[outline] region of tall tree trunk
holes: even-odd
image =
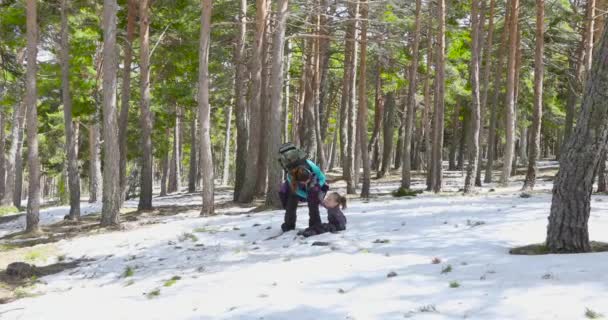
[[[16,103],[14,107],[10,137],[11,144],[7,155],[6,170],[6,187],[0,205],[5,206],[10,206],[15,203],[14,198],[15,194],[21,194],[16,190],[17,186],[16,180],[17,172],[17,158],[21,159],[21,147],[22,143],[20,140],[20,136],[22,139],[23,131],[23,124],[26,108],[22,103]]]
[[[182,125],[181,123],[182,115],[180,107],[176,106],[175,109],[175,125],[173,129],[173,137],[174,135],[171,154],[172,152],[171,159],[169,165],[169,175],[167,191],[169,193],[179,192],[181,189],[181,152],[180,147],[181,143],[180,134]],[[167,132],[167,136],[171,136],[171,132]]]
[[[608,183],[606,175],[606,150],[605,150],[600,158],[600,162],[597,174],[598,178],[598,183],[597,181],[598,187],[597,192],[600,193],[606,193],[608,190],[607,185],[608,187]]]
[[[485,63],[482,76],[480,73],[481,81],[481,87],[480,126],[480,153],[479,151],[477,170],[475,180],[475,185],[481,188],[482,184],[481,176],[482,170],[482,161],[483,155],[481,144],[483,129],[486,123],[487,113],[487,104],[488,92],[490,84],[490,74],[492,63],[492,53],[494,29],[495,0],[490,0],[490,8],[488,24],[488,30],[487,35],[483,44],[485,46],[483,49],[483,56],[480,60],[485,60]],[[482,22],[485,18],[485,9],[486,1],[482,0]],[[480,26],[481,30],[478,37],[483,38],[483,22]],[[489,151],[491,143],[489,139],[485,142]],[[482,65],[482,62],[480,62],[480,69]]]
[[[256,23],[255,42],[251,62],[252,87],[249,108],[249,119],[252,124],[259,124],[262,118],[261,109],[261,98],[263,55],[264,50],[263,45],[263,41],[265,30],[265,24],[267,13],[267,7],[266,0],[256,0]],[[253,201],[257,180],[263,177],[258,177],[260,148],[261,126],[257,125],[252,125],[249,129],[249,133],[247,157],[245,172],[243,185],[239,193],[238,201],[244,203]]]
[[[13,199],[13,203],[16,208],[21,208],[22,195],[23,191],[23,156],[22,152],[24,139],[24,132],[26,116],[27,109],[25,104],[21,106],[19,114],[19,128],[17,134],[16,147],[14,160],[15,162],[15,183]]]
[[[583,61],[585,78],[588,77],[592,63],[592,59],[594,43],[595,16],[595,12],[596,0],[587,0],[585,25],[585,29],[584,37],[585,35],[584,44],[584,51],[585,57]]]
[[[280,0],[277,5],[277,23],[275,31],[272,51],[271,92],[271,104],[268,128],[270,129],[268,138],[269,150],[269,163],[270,167],[268,177],[268,189],[266,193],[266,205],[273,208],[281,208],[281,203],[279,196],[279,187],[282,176],[282,169],[277,160],[273,161],[279,150],[281,139],[280,122],[281,124],[282,89],[284,72],[283,65],[284,50],[286,23],[288,15],[288,0]]]
[[[340,158],[342,162],[343,175],[346,177],[346,170],[348,166],[347,162],[348,138],[348,120],[349,100],[351,88],[350,74],[352,70],[351,66],[354,54],[354,43],[356,23],[353,21],[349,21],[345,35],[345,54],[344,67],[341,97],[339,130],[340,134]]]
[[[229,182],[230,162],[230,156],[231,134],[232,110],[233,110],[232,105],[233,103],[231,102],[226,111],[226,128],[224,148],[223,170],[222,179],[222,185],[227,186]],[[280,144],[280,138],[279,141]]]
[[[448,171],[454,171],[458,170],[457,162],[457,148],[460,144],[461,139],[460,138],[464,132],[464,126],[459,131],[459,119],[461,111],[461,105],[459,101],[454,108],[452,115],[452,129],[451,127],[452,133],[449,148]]]
[[[355,26],[354,27],[353,37],[348,40],[352,41],[352,58],[349,67],[351,69],[349,73],[349,82],[347,119],[347,134],[348,138],[344,172],[347,185],[347,194],[356,194],[356,170],[356,139],[357,130],[356,121],[357,117],[356,110],[356,68],[357,70],[358,34],[359,2],[354,3],[350,3],[348,7],[349,16],[353,18],[350,23]]]
[[[5,153],[6,145],[5,126],[5,122],[6,115],[3,109],[0,113],[0,199],[3,198],[6,191],[6,157]]]
[[[405,189],[410,189],[411,185],[411,159],[412,157],[411,150],[413,130],[415,118],[416,97],[418,60],[419,56],[419,48],[421,24],[421,0],[416,0],[416,5],[415,24],[414,35],[412,45],[412,56],[409,74],[409,81],[407,107],[403,115],[402,120],[405,124],[404,131],[403,146],[404,148],[401,160],[402,164],[402,168],[401,187]]]
[[[394,93],[395,92],[389,91],[386,96],[384,123],[383,130],[384,128],[383,137],[383,152],[381,169],[377,174],[377,178],[382,178],[390,169],[393,150],[394,131],[395,121],[395,107],[396,103]]]
[[[289,126],[289,117],[290,103],[291,95],[290,97],[291,79],[290,72],[291,66],[292,52],[291,45],[291,41],[286,40],[287,44],[286,43],[287,48],[286,59],[285,74],[286,78],[285,83],[285,99],[284,116],[284,142],[290,141]]]
[[[471,49],[472,53],[471,70],[472,101],[471,110],[469,121],[470,125],[469,135],[468,162],[466,173],[464,189],[464,194],[469,194],[473,192],[475,188],[474,182],[477,171],[479,156],[481,117],[480,76],[480,51],[481,53],[480,37],[483,27],[480,14],[481,8],[481,4],[479,0],[472,0],[472,44]]]
[[[161,171],[160,193],[160,197],[168,195],[167,194],[167,179],[170,165],[169,164],[169,153],[166,153],[162,158]],[[167,133],[166,131],[167,136],[170,136],[170,129],[167,129]]]
[[[361,193],[361,197],[366,198],[370,197],[370,177],[371,175],[369,153],[367,146],[368,134],[367,126],[368,114],[366,80],[367,52],[368,3],[367,0],[363,0],[361,4],[361,52],[359,73],[360,75],[358,93],[359,112],[357,117],[358,121],[359,141],[358,141],[363,167],[363,177]]]
[[[606,148],[608,136],[608,104],[604,93],[608,90],[608,32],[606,28],[593,59],[593,64],[585,88],[581,109],[576,128],[571,137],[565,144],[560,159],[559,170],[554,183],[551,210],[547,231],[546,244],[551,253],[561,253],[587,252],[591,251],[588,230],[588,221],[590,213],[590,199],[593,189],[593,176],[599,163],[601,154]]]
[[[382,80],[381,76],[382,70],[382,65],[380,61],[383,58],[379,58],[377,66],[376,78],[375,97],[375,103],[374,126],[372,135],[368,146],[368,150],[373,153],[372,160],[372,170],[378,171],[380,163],[379,151],[379,147],[380,133],[383,121],[384,106],[384,102],[382,88]]]
[[[247,24],[246,20],[247,0],[240,0],[240,7],[238,19],[239,23],[239,32],[237,38],[235,50],[235,64],[236,68],[235,79],[235,100],[236,104],[235,108],[237,136],[236,141],[235,174],[234,201],[238,201],[246,174],[246,166],[248,155],[247,149],[248,147],[249,133],[248,124],[247,120],[248,116],[247,107],[247,74],[245,49],[246,33],[246,28]]]
[[[533,190],[536,180],[538,170],[537,165],[537,161],[540,155],[540,145],[543,104],[543,92],[544,64],[543,60],[544,54],[544,8],[545,0],[536,0],[536,39],[534,79],[534,101],[533,120],[531,134],[531,141],[528,160],[528,167],[526,177],[523,188],[523,190]]]
[[[38,130],[37,107],[37,91],[36,87],[38,30],[36,0],[26,0],[27,34],[27,59],[26,82],[26,94],[25,98],[27,109],[27,130],[28,152],[28,200],[26,220],[26,232],[31,233],[35,233],[39,232],[40,187],[40,164],[38,156],[38,141],[37,136]]]
[[[436,81],[435,85],[436,89],[435,102],[435,124],[433,138],[433,169],[432,190],[437,193],[441,191],[443,181],[442,162],[443,136],[444,128],[445,88],[445,17],[446,13],[445,4],[445,0],[438,0],[438,5],[437,16],[439,25],[437,38],[436,71]]]
[[[103,178],[103,192],[101,226],[109,226],[119,224],[119,210],[121,200],[119,174],[119,152],[116,98],[117,53],[116,46],[116,39],[117,5],[116,0],[104,0],[103,20],[102,27],[104,33],[103,54],[103,119],[104,123],[103,130],[104,137]]]
[[[193,194],[196,190],[198,170],[197,154],[197,119],[197,112],[193,112],[192,117],[192,121],[190,131],[191,136],[190,137],[191,144],[190,147],[190,158],[188,180],[188,192]],[[238,154],[238,148],[237,151]]]
[[[501,46],[498,55],[498,59],[495,65],[494,78],[493,83],[494,89],[490,111],[490,122],[488,130],[488,151],[485,175],[484,180],[485,183],[492,183],[492,178],[493,164],[497,154],[496,144],[498,127],[498,106],[500,93],[502,85],[502,72],[506,57],[505,52],[507,51],[508,41],[508,27],[505,26],[502,35]],[[505,18],[505,22],[507,25],[510,20],[510,13],[508,7]]]
[[[429,13],[427,31],[427,38],[426,73],[424,87],[424,105],[423,122],[424,131],[422,135],[423,137],[423,142],[425,149],[426,177],[427,191],[432,190],[432,165],[431,161],[432,155],[432,147],[431,143],[432,129],[431,125],[432,119],[431,81],[432,73],[431,67],[433,59],[433,52],[432,47],[433,43],[432,20],[432,2],[428,2],[428,7]]]
[[[270,69],[267,67],[270,63],[270,49],[272,45],[271,33],[273,32],[272,27],[272,22],[274,18],[271,12],[270,0],[266,2],[268,12],[265,23],[266,25],[263,40],[263,47],[262,88],[262,94],[260,110],[261,110],[261,119],[262,123],[268,123],[270,115],[269,116],[270,104]],[[267,188],[268,166],[268,161],[269,153],[267,140],[268,130],[260,130],[260,147],[258,165],[258,177],[255,188],[255,196],[263,196]]]
[[[211,147],[210,130],[209,80],[208,69],[211,20],[212,0],[202,0],[201,24],[200,39],[199,62],[199,93],[198,97],[199,107],[200,135],[200,140],[202,164],[201,170],[203,183],[203,206],[200,215],[207,216],[214,213],[214,185],[213,162]]]
[[[80,182],[78,169],[77,134],[73,129],[72,112],[72,104],[69,80],[69,37],[68,35],[67,0],[61,0],[61,51],[60,55],[61,61],[62,94],[65,128],[67,154],[68,180],[70,199],[70,211],[68,216],[70,220],[80,220]]]
[[[150,108],[150,63],[149,30],[150,21],[149,12],[149,0],[140,0],[140,66],[141,106],[141,112],[140,123],[142,130],[142,153],[140,193],[139,204],[138,206],[139,210],[148,210],[152,209],[153,175],[153,170],[152,166],[153,158],[151,133],[152,135],[152,116]]]
[[[511,11],[509,25],[509,44],[508,55],[507,78],[506,104],[505,109],[506,121],[505,128],[506,138],[505,153],[503,159],[503,167],[500,181],[502,185],[507,185],[511,175],[515,143],[515,107],[516,103],[515,96],[515,88],[517,79],[515,78],[516,72],[517,49],[519,6],[519,0],[511,0]]]
[[[133,53],[133,42],[135,38],[136,29],[135,25],[137,16],[137,1],[133,0],[128,0],[127,27],[127,33],[126,42],[124,48],[124,63],[122,84],[121,105],[119,120],[119,140],[120,156],[119,171],[121,202],[126,199],[127,179],[127,139],[128,115],[130,103],[131,89],[131,68]]]
[[[99,110],[97,110],[89,126],[89,142],[90,166],[89,193],[89,202],[92,203],[98,202],[103,193],[101,163],[101,142],[99,121]]]

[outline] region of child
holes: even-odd
[[[347,221],[341,209],[346,209],[346,198],[338,193],[336,192],[332,192],[324,199],[322,204],[328,210],[328,222],[315,227],[309,227],[300,233],[305,237],[313,236],[327,232],[332,232],[332,233],[345,230]]]

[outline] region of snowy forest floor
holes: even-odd
[[[349,199],[347,230],[336,234],[325,234],[305,239],[289,232],[273,240],[264,240],[279,233],[283,211],[250,212],[254,207],[236,206],[228,201],[232,196],[226,189],[218,191],[218,216],[199,217],[201,198],[198,194],[180,194],[154,198],[155,211],[144,213],[135,212],[136,201],[128,202],[122,218],[124,222],[121,230],[102,230],[96,227],[100,205],[83,204],[84,223],[72,225],[62,221],[69,207],[47,208],[40,213],[47,236],[34,242],[13,235],[23,228],[24,216],[16,215],[0,221],[0,269],[17,260],[48,267],[49,274],[20,283],[9,283],[0,278],[0,319],[404,319],[581,319],[608,312],[608,253],[528,256],[509,255],[510,248],[544,241],[551,198],[551,181],[556,163],[544,163],[545,168],[534,192],[528,197],[520,197],[521,175],[507,188],[485,185],[475,196],[464,196],[458,191],[464,179],[463,172],[446,172],[446,192],[436,195],[426,192],[414,198],[394,198],[389,193],[398,187],[398,176],[392,176],[372,182],[372,191],[376,196],[369,200]],[[589,234],[593,240],[608,241],[608,195],[593,195]],[[298,209],[298,228],[305,228],[309,219],[304,205]],[[418,175],[412,189],[424,189],[423,176]],[[337,182],[331,189],[343,191],[343,182]],[[313,242],[327,242],[326,246],[313,246]]]

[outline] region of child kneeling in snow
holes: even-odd
[[[345,230],[347,221],[341,209],[346,209],[346,203],[347,199],[343,196],[336,192],[334,192],[327,195],[327,196],[322,203],[327,210],[328,214],[328,223],[323,223],[319,225],[307,228],[300,233],[299,234],[307,237],[329,232],[335,233],[336,232]]]

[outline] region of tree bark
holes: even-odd
[[[188,192],[192,193],[196,192],[198,169],[197,171],[198,166],[197,157],[197,144],[198,146],[197,139],[197,115],[196,117],[197,112],[193,112],[190,132],[191,136],[190,138],[191,142],[190,149],[190,158],[188,180]]]
[[[97,110],[89,126],[89,141],[90,149],[89,147],[90,161],[89,202],[92,203],[98,202],[103,193],[101,163],[101,138],[100,127],[98,121],[100,121],[99,110]]]
[[[232,101],[226,111],[226,128],[224,148],[223,170],[222,179],[222,185],[227,186],[229,182],[230,162],[230,155],[231,135],[232,110],[233,111],[232,105]]]
[[[19,128],[17,132],[16,148],[15,153],[15,180],[14,178],[15,183],[13,199],[13,203],[16,208],[21,208],[22,195],[23,189],[23,158],[22,151],[24,139],[24,132],[26,116],[27,109],[25,104],[21,106],[19,114]]]
[[[119,120],[119,137],[120,159],[119,167],[120,175],[120,185],[121,203],[125,201],[126,197],[127,179],[127,139],[128,117],[130,103],[131,89],[131,69],[133,53],[133,42],[135,38],[135,34],[136,30],[135,26],[137,15],[137,1],[133,0],[128,0],[127,27],[127,33],[126,42],[124,48],[124,63],[122,84],[121,105]]]
[[[116,39],[117,5],[116,0],[104,0],[103,17],[102,28],[104,33],[103,54],[103,115],[104,151],[103,192],[101,226],[119,225],[119,210],[121,200],[119,174],[119,153],[118,132],[116,102],[116,88],[117,60]]]
[[[73,131],[72,110],[72,104],[69,79],[69,43],[67,9],[67,0],[61,0],[61,51],[60,55],[62,86],[62,94],[67,154],[67,163],[70,211],[68,216],[70,220],[74,220],[78,221],[80,218],[80,182],[78,168],[77,133]]]
[[[273,208],[281,208],[281,202],[279,198],[279,188],[282,176],[282,169],[279,163],[275,158],[279,151],[279,147],[281,142],[281,132],[280,128],[281,118],[283,75],[284,77],[283,63],[285,40],[286,23],[288,15],[288,0],[280,0],[277,5],[277,23],[275,31],[272,51],[271,92],[271,104],[268,127],[269,129],[268,143],[269,147],[269,157],[268,161],[270,166],[268,174],[268,188],[266,194],[266,205]]]
[[[251,62],[252,87],[249,108],[250,121],[254,124],[258,124],[262,118],[261,111],[261,96],[263,56],[263,41],[265,30],[265,23],[267,14],[267,10],[266,0],[256,0],[256,23],[255,42]],[[245,173],[242,188],[239,193],[238,201],[244,203],[252,201],[254,197],[256,184],[258,179],[259,164],[260,143],[261,133],[261,126],[253,125],[249,129],[249,134],[247,156],[247,161],[245,161]]]
[[[357,101],[356,100],[356,77],[358,46],[358,29],[359,9],[360,5],[357,1],[356,3],[349,3],[348,9],[349,13],[349,16],[353,18],[351,22],[354,27],[353,37],[349,40],[352,42],[352,58],[349,67],[351,70],[348,75],[349,75],[348,107],[347,118],[348,116],[347,127],[347,132],[348,140],[346,152],[346,158],[344,171],[347,185],[347,194],[356,194],[356,152],[357,128],[356,123],[357,119],[356,108]]]
[[[152,209],[153,175],[153,166],[152,141],[151,137],[152,131],[152,114],[150,108],[150,63],[149,30],[150,20],[149,13],[149,0],[140,0],[140,65],[141,107],[141,112],[140,123],[142,130],[142,146],[140,194],[138,210],[148,210]]]
[[[585,26],[586,29],[584,35],[585,35],[584,44],[584,52],[585,56],[583,61],[585,78],[588,77],[592,64],[592,59],[594,43],[595,17],[595,10],[596,0],[587,0]]]
[[[199,62],[199,96],[198,100],[199,104],[200,140],[202,164],[201,171],[202,175],[203,199],[203,206],[201,210],[201,215],[206,216],[214,214],[214,184],[213,161],[211,148],[210,131],[210,116],[209,93],[209,80],[208,69],[211,20],[212,0],[202,0],[201,24],[200,39]]]
[[[38,156],[38,141],[37,136],[38,130],[37,107],[37,91],[36,87],[38,30],[36,0],[26,0],[26,7],[27,51],[26,88],[26,94],[25,98],[27,109],[27,131],[28,153],[28,201],[26,219],[26,233],[35,233],[39,232],[40,187],[40,164]]]
[[[169,175],[167,191],[169,193],[179,192],[181,189],[181,150],[180,146],[181,144],[180,133],[182,125],[181,122],[181,110],[177,105],[175,108],[175,126],[173,129],[173,137],[174,135],[171,154],[172,152],[171,159],[169,165]],[[167,132],[167,136],[170,136],[171,132]]]
[[[444,120],[445,98],[445,16],[446,12],[445,5],[445,0],[438,0],[438,5],[437,16],[439,25],[437,38],[436,71],[436,81],[435,85],[436,89],[435,102],[435,125],[433,139],[433,171],[432,188],[435,193],[440,192],[442,187],[442,156],[443,142]]]
[[[534,82],[534,101],[533,120],[531,134],[531,141],[528,160],[528,167],[523,189],[524,191],[533,190],[536,180],[538,170],[537,165],[537,161],[540,155],[540,144],[543,106],[543,90],[544,64],[543,60],[544,54],[544,0],[536,0],[536,32]]]
[[[488,133],[488,152],[485,175],[484,179],[484,183],[492,183],[492,178],[493,164],[497,154],[496,142],[498,127],[498,106],[500,93],[502,85],[502,72],[508,44],[508,27],[505,27],[502,34],[501,46],[498,55],[498,60],[495,65],[494,78],[493,82],[494,88],[490,113],[490,123]],[[506,12],[505,21],[507,24],[510,19],[509,7]]]
[[[286,78],[284,86],[285,86],[285,92],[284,123],[284,142],[290,141],[289,126],[289,119],[290,101],[291,97],[290,93],[291,83],[291,78],[290,74],[292,54],[291,41],[286,40],[287,44],[286,43],[287,49],[286,57],[285,76]]]
[[[432,48],[433,44],[432,19],[432,2],[428,2],[428,7],[429,13],[427,31],[427,48],[426,73],[424,87],[424,105],[423,122],[424,131],[422,135],[423,137],[423,143],[425,147],[425,160],[427,173],[426,174],[426,182],[427,186],[425,190],[430,191],[432,188],[432,165],[431,161],[432,157],[432,147],[431,143],[432,127],[431,125],[432,121],[432,109],[431,102],[432,104],[431,91],[431,82],[432,72],[431,67],[433,59],[433,52]]]
[[[469,121],[470,125],[469,135],[468,162],[466,173],[464,189],[464,194],[469,194],[475,192],[475,186],[474,182],[479,159],[479,154],[481,118],[480,75],[480,54],[481,50],[480,39],[480,35],[483,27],[480,14],[481,8],[480,0],[472,0],[472,44],[471,49],[472,53],[471,70],[472,103]]]
[[[7,155],[6,168],[6,183],[5,192],[3,195],[0,205],[7,206],[15,205],[16,207],[14,196],[19,193],[19,200],[21,192],[17,192],[17,183],[16,179],[17,175],[17,163],[21,158],[21,150],[23,131],[23,124],[26,108],[22,103],[16,103],[13,112],[12,124],[10,136],[11,144]]]
[[[564,253],[587,252],[591,251],[588,230],[588,221],[590,213],[590,199],[593,189],[593,176],[598,166],[601,154],[606,149],[608,134],[608,104],[604,93],[608,90],[608,33],[606,28],[593,59],[593,64],[586,85],[581,108],[576,128],[571,137],[565,144],[560,159],[560,167],[554,183],[551,210],[547,232],[546,243],[550,253]]]
[[[606,151],[605,149],[600,159],[600,162],[597,174],[598,178],[598,183],[597,181],[598,187],[597,192],[600,193],[606,193],[608,190],[607,185],[608,185],[607,181],[606,172]]]
[[[481,176],[482,172],[482,165],[483,155],[481,141],[483,133],[483,128],[486,123],[487,113],[487,104],[488,92],[490,84],[490,74],[492,63],[492,53],[494,29],[495,0],[490,0],[490,8],[488,24],[488,32],[484,42],[483,55],[481,60],[485,60],[485,63],[481,82],[481,102],[480,111],[481,109],[480,118],[481,128],[480,135],[480,153],[479,151],[477,170],[475,180],[475,185],[481,188],[482,184]],[[485,18],[485,0],[482,1],[482,22]],[[483,39],[483,22],[480,26],[481,30],[479,36]],[[485,142],[489,151],[491,143],[489,139]],[[481,69],[482,62],[480,62],[480,67]]]
[[[375,103],[374,126],[371,138],[368,146],[368,150],[373,153],[372,160],[372,170],[378,171],[380,165],[379,148],[380,134],[383,121],[384,106],[384,102],[382,88],[382,80],[381,76],[382,70],[382,65],[380,61],[383,58],[379,58],[377,66],[376,78],[375,99]]]
[[[247,24],[246,18],[247,0],[240,0],[240,7],[238,19],[239,32],[237,38],[235,50],[235,64],[236,68],[235,79],[235,99],[236,105],[235,107],[237,136],[236,141],[235,175],[234,198],[235,201],[239,199],[240,194],[246,174],[246,166],[248,154],[247,150],[249,137],[248,132],[248,124],[247,120],[248,116],[247,107],[247,71],[245,59],[246,28]]]
[[[160,193],[160,197],[168,195],[167,194],[167,179],[169,168],[169,153],[167,153],[162,157],[161,172]],[[170,134],[170,130],[168,129],[166,133],[168,137]]]
[[[360,5],[361,19],[361,52],[359,72],[360,75],[358,93],[358,109],[359,111],[357,116],[358,122],[359,141],[358,142],[360,152],[363,165],[363,176],[361,194],[361,198],[369,198],[370,194],[370,177],[371,175],[369,153],[367,146],[368,134],[367,126],[368,114],[366,82],[367,50],[368,4],[368,0],[363,0]]]
[[[384,128],[383,137],[383,152],[381,169],[377,174],[377,178],[382,178],[389,171],[390,171],[393,149],[395,118],[395,107],[396,103],[394,93],[395,92],[389,91],[386,96],[384,123],[383,130]]]
[[[515,139],[515,88],[517,79],[515,78],[516,72],[517,49],[519,6],[519,0],[510,0],[511,9],[509,27],[509,44],[508,55],[507,78],[506,107],[505,108],[506,122],[505,126],[506,140],[505,151],[503,159],[503,167],[500,181],[502,185],[507,185],[511,177],[512,163],[514,155]]]
[[[412,58],[409,73],[409,81],[407,107],[403,115],[402,120],[405,124],[404,128],[403,147],[404,147],[401,160],[402,166],[401,187],[405,189],[410,189],[411,185],[411,161],[412,155],[411,151],[412,139],[415,116],[417,79],[418,75],[417,75],[419,52],[419,48],[421,24],[421,0],[416,0],[415,24],[412,45]]]

